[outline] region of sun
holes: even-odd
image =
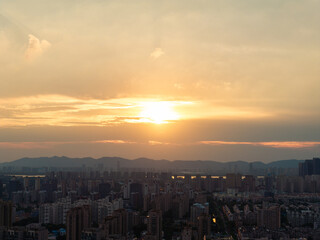
[[[174,111],[173,106],[174,108],[174,104],[170,102],[164,101],[161,101],[157,102],[146,102],[142,104],[142,110],[139,116],[143,122],[149,122],[159,124],[166,123],[171,120],[176,120],[180,119],[178,113]]]

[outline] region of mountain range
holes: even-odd
[[[263,173],[272,169],[297,169],[299,162],[304,161],[295,159],[275,161],[270,163],[256,162],[251,162],[240,161],[228,162],[208,161],[200,160],[194,161],[178,160],[174,161],[164,160],[157,160],[145,158],[140,158],[132,160],[118,157],[105,157],[96,159],[88,157],[84,158],[75,158],[52,156],[54,157],[23,158],[10,162],[1,163],[0,167],[29,168],[49,168],[53,169],[74,168],[80,168],[87,167],[95,169],[101,168],[117,170],[118,168],[123,169],[138,169],[161,170],[192,172],[210,172],[220,174],[224,174],[228,172],[240,172],[244,174],[255,171]]]

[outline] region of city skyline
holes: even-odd
[[[173,160],[256,161],[268,162],[287,159],[308,159],[320,156],[319,119],[320,98],[317,91],[320,86],[319,76],[320,50],[319,39],[320,17],[316,10],[320,7],[319,1],[309,0],[302,2],[290,0],[261,2],[251,1],[137,1],[39,1],[4,0],[0,4],[0,162],[12,161],[24,157],[60,156],[77,157],[93,157],[116,156],[131,159],[142,157]]]

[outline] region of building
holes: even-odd
[[[34,187],[35,191],[40,191],[41,186],[40,182],[40,178],[36,178],[34,183]]]
[[[106,217],[104,223],[102,224],[102,228],[106,237],[108,238],[112,237],[110,236],[117,237],[122,237],[126,238],[127,237],[128,229],[128,215],[125,209],[119,209],[115,211],[114,211],[112,215],[113,216],[110,216]]]
[[[162,214],[160,210],[150,210],[147,217],[147,227],[148,235],[152,236],[154,238],[152,239],[158,240],[162,239]]]
[[[181,219],[188,213],[189,209],[189,198],[187,194],[180,194],[175,197],[172,202],[172,209],[174,218]]]
[[[13,210],[13,206],[11,202],[7,202],[0,200],[0,226],[10,227],[11,226],[13,221],[12,214]]]
[[[272,206],[266,209],[259,209],[257,215],[257,225],[260,227],[264,227],[268,229],[275,230],[279,229],[281,227],[280,214],[280,208],[277,206]]]
[[[82,231],[86,228],[90,228],[91,224],[91,209],[88,205],[84,205],[80,207],[72,208],[67,214],[67,240],[77,240],[81,239],[81,235]]]
[[[100,196],[100,198],[104,198],[110,193],[111,189],[111,185],[108,183],[101,183],[98,185],[98,189]]]
[[[105,239],[104,236],[104,231],[103,233],[102,229],[98,228],[89,228],[84,230],[83,229],[81,236],[81,240],[101,240]]]
[[[314,158],[310,160],[306,160],[302,163],[299,163],[299,176],[314,175],[320,175],[320,158]]]
[[[53,208],[52,204],[41,204],[39,208],[39,221],[42,225],[43,224],[53,223]]]
[[[192,240],[192,228],[190,227],[186,227],[182,230],[181,235],[181,239],[184,240]]]
[[[255,177],[252,175],[246,175],[244,179],[243,178],[242,190],[246,192],[254,192],[255,190]]]
[[[197,224],[198,217],[203,214],[209,215],[209,203],[199,204],[201,203],[196,203],[191,206],[190,214],[191,213],[190,219],[193,226],[196,226]]]
[[[41,226],[41,224],[34,223],[26,226],[24,235],[24,240],[47,240],[48,238],[48,230],[44,227]]]
[[[232,189],[239,189],[241,186],[242,175],[241,174],[229,173],[227,174],[226,175],[226,187]]]
[[[0,227],[0,239],[3,240],[47,240],[48,238],[48,230],[44,227],[43,227],[39,224],[35,223],[31,223],[33,224],[30,224],[25,227]]]
[[[72,207],[70,198],[61,198],[57,202],[50,204],[49,203],[40,205],[39,210],[39,222],[45,224],[51,223],[56,224],[66,224],[67,213],[71,208]]]
[[[2,198],[3,192],[3,184],[0,178],[0,198]]]
[[[25,228],[23,227],[0,227],[0,239],[3,240],[24,240],[25,230]]]
[[[211,231],[211,219],[209,215],[207,214],[201,214],[197,219],[198,237],[198,239],[206,239],[209,235],[210,237]]]

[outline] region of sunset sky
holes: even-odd
[[[142,157],[173,160],[258,161],[269,161],[287,159],[303,159],[320,156],[320,1],[316,0],[193,0],[67,0],[23,0],[0,0],[0,162],[10,161],[23,157],[55,156],[86,157],[118,156],[132,159]]]

